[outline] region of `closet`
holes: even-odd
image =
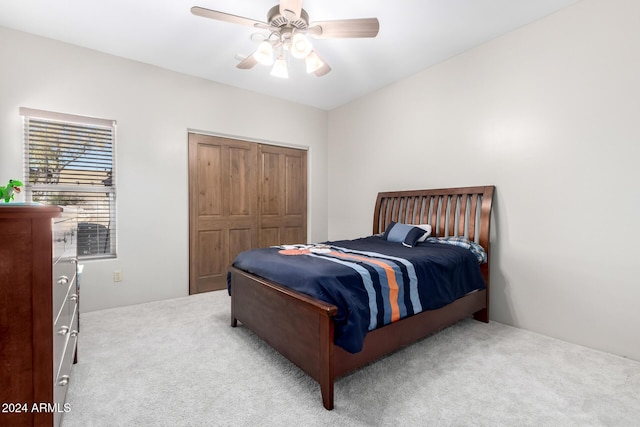
[[[239,252],[253,248],[292,243],[305,243],[307,235],[307,154],[306,150],[262,144],[217,136],[189,133],[189,290],[191,294],[226,288],[226,273],[228,267]]]

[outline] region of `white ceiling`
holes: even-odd
[[[313,21],[355,18],[377,17],[381,23],[377,38],[312,40],[315,48],[332,67],[332,71],[324,77],[305,74],[302,63],[290,65],[290,79],[284,80],[271,76],[269,67],[258,65],[249,70],[236,69],[237,55],[246,56],[253,52],[258,45],[249,37],[259,29],[202,18],[189,13],[192,6],[199,6],[266,22],[266,13],[277,0],[40,0],[2,0],[0,4],[0,25],[154,65],[171,70],[329,110],[515,29],[539,19],[578,1],[572,0],[306,0],[303,6]]]

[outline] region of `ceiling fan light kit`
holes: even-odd
[[[271,43],[265,40],[261,42],[257,50],[253,54],[253,56],[259,64],[270,66],[274,63],[273,54],[273,47]]]
[[[276,61],[275,62],[270,74],[276,77],[283,78],[288,78],[288,70],[286,62],[286,60],[283,55],[280,55]]]
[[[302,7],[302,0],[281,0],[279,4],[271,8],[267,15],[267,23],[196,6],[192,7],[191,11],[194,15],[231,23],[249,26],[270,31],[269,35],[263,38],[256,51],[241,61],[236,67],[243,69],[250,69],[257,63],[269,66],[273,65],[271,75],[283,78],[288,78],[287,59],[289,55],[297,59],[304,59],[307,72],[320,76],[327,74],[331,69],[315,50],[306,35],[319,39],[346,38],[369,38],[376,37],[379,31],[379,23],[377,18],[350,19],[316,22],[310,23],[308,14]],[[276,60],[274,60],[275,51],[279,52]],[[252,39],[261,39],[252,35]]]
[[[310,54],[313,48],[310,42],[308,41],[303,33],[298,33],[293,36],[290,49],[292,56],[298,59],[302,59],[306,57]]]

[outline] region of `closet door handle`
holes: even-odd
[[[58,331],[57,333],[60,335],[64,336],[65,335],[69,332],[69,327],[67,326],[62,326]]]
[[[78,300],[78,295],[76,294],[72,294],[69,298],[70,301],[74,302]]]
[[[58,284],[63,285],[65,285],[69,283],[69,278],[66,276],[60,276],[60,278],[58,280]]]

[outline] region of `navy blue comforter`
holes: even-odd
[[[234,261],[233,266],[337,306],[338,313],[334,320],[335,344],[352,353],[359,352],[368,331],[424,310],[436,309],[444,306],[472,291],[486,288],[477,258],[470,250],[458,246],[429,242],[421,243],[411,248],[373,236],[359,239],[329,242],[324,247],[311,248],[311,253],[293,256],[281,254],[279,248],[254,249],[240,253]]]

